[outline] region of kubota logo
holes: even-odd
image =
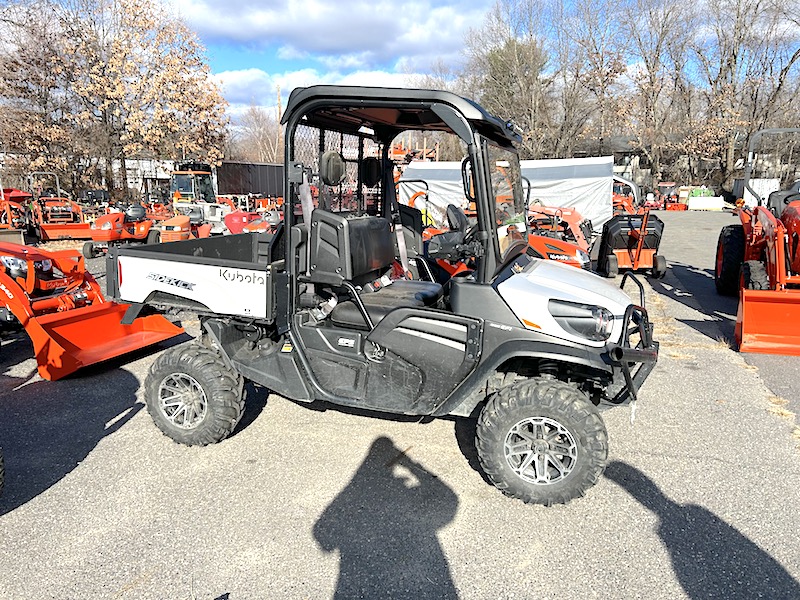
[[[219,273],[221,278],[229,282],[244,283],[250,283],[260,285],[265,285],[265,280],[264,276],[251,273],[245,273],[235,270],[221,268]]]

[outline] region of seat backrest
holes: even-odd
[[[337,285],[347,280],[355,285],[361,285],[380,276],[394,261],[393,237],[389,221],[380,217],[364,216],[347,218],[343,216],[317,208],[312,215],[309,239],[309,281]]]

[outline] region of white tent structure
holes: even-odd
[[[612,218],[613,156],[567,159],[526,160],[521,163],[523,177],[530,186],[530,202],[539,200],[543,205],[574,208],[584,217],[591,220],[595,230],[601,230],[603,223]],[[411,162],[406,168],[399,182],[399,201],[407,205],[417,192],[427,191],[427,209],[434,213],[434,219],[444,214],[446,206],[452,203],[464,208],[467,202],[463,191],[460,162]]]

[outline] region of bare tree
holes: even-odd
[[[283,161],[283,137],[282,130],[277,113],[273,115],[265,108],[252,104],[242,115],[236,128],[237,132],[236,147],[236,156],[243,160],[257,162],[278,163]]]
[[[19,136],[14,148],[35,167],[50,154],[62,157],[62,163],[51,162],[63,172],[102,156],[107,185],[113,185],[112,164],[116,159],[122,162],[121,173],[125,173],[125,159],[131,156],[197,157],[216,163],[221,157],[220,147],[225,126],[224,101],[210,77],[203,51],[194,34],[181,21],[169,14],[157,0],[65,0],[61,2],[23,0],[3,7],[3,16],[28,15],[27,22],[12,21],[8,44],[2,49],[2,76],[7,106],[15,108],[13,129],[31,128],[36,135]],[[35,31],[38,39],[47,31],[46,42],[37,50],[33,43],[16,43],[32,37],[27,31]],[[63,158],[77,153],[77,159],[68,165]]]

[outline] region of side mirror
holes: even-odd
[[[464,212],[460,208],[453,204],[449,204],[446,209],[446,215],[450,231],[455,231],[465,233],[469,226],[469,222]]]

